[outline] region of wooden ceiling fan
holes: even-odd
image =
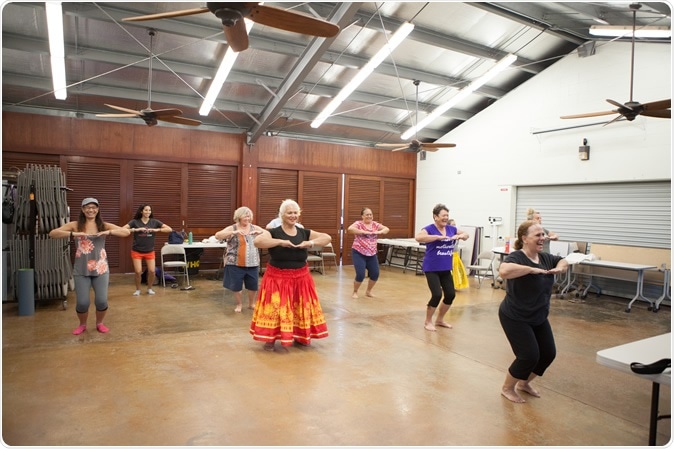
[[[419,153],[421,151],[427,151],[434,152],[441,148],[449,148],[456,147],[456,144],[452,143],[432,143],[422,142],[415,138],[408,143],[401,146],[401,144],[377,144],[374,146],[381,148],[391,148],[391,151],[399,151]],[[420,80],[414,80],[413,82],[416,87],[416,100],[415,123],[415,127],[418,123],[419,99],[419,88]]]
[[[605,101],[617,107],[615,110],[571,115],[561,116],[560,119],[570,119],[590,117],[616,114],[620,114],[603,126],[605,126],[616,121],[622,117],[629,121],[633,121],[638,115],[663,118],[671,118],[671,99],[657,101],[646,103],[641,103],[633,100],[634,60],[636,21],[636,12],[641,8],[641,4],[634,3],[629,5],[633,13],[632,41],[631,60],[630,93],[630,98],[628,102],[622,104],[614,100],[608,99]]]
[[[152,64],[154,56],[152,50],[154,49],[152,44],[156,31],[152,29],[147,31],[150,37],[150,53],[149,64],[148,87],[148,104],[147,108],[140,111],[129,109],[119,106],[108,104],[105,105],[122,113],[97,114],[96,117],[115,118],[128,118],[139,117],[144,120],[148,126],[154,126],[158,124],[158,121],[164,121],[179,124],[193,126],[197,126],[201,125],[201,121],[182,117],[182,111],[176,108],[153,110],[151,106]]]
[[[321,37],[334,37],[339,33],[340,29],[338,25],[300,13],[269,6],[262,5],[258,2],[241,3],[233,2],[208,2],[205,7],[121,19],[128,22],[152,20],[185,16],[199,14],[209,11],[221,20],[226,38],[229,45],[236,53],[247,49],[249,44],[248,35],[243,18],[247,18],[256,23],[267,26],[297,33]]]

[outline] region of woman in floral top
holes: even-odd
[[[90,291],[92,287],[95,294],[94,300],[96,311],[96,327],[99,332],[104,333],[110,330],[102,323],[108,308],[108,295],[109,269],[105,247],[105,238],[110,235],[125,237],[130,235],[130,231],[113,224],[103,221],[100,215],[98,199],[93,198],[85,198],[82,202],[82,207],[77,221],[72,221],[48,233],[53,238],[75,238],[76,250],[73,269],[76,297],[76,310],[80,324],[72,333],[77,336],[85,331],[90,303]]]
[[[366,207],[362,209],[361,214],[362,220],[355,221],[347,230],[348,232],[355,235],[352,247],[352,258],[356,274],[352,298],[358,299],[358,290],[365,277],[366,269],[369,278],[366,290],[366,296],[373,297],[372,290],[379,277],[379,265],[377,255],[377,241],[378,235],[386,234],[389,232],[389,228],[373,220],[373,213],[371,209]]]

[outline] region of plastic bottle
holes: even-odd
[[[511,244],[510,240],[510,236],[507,236],[505,240],[505,252],[508,253],[510,252],[510,248]]]
[[[188,244],[192,244],[193,242],[193,235],[191,231],[188,234]]]

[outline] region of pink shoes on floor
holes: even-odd
[[[85,325],[81,325],[72,331],[73,336],[74,335],[79,335],[83,333],[87,328],[87,326]],[[101,333],[106,333],[110,330],[102,323],[100,323],[96,325],[96,329]]]

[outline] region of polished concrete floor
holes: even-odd
[[[651,386],[646,380],[599,365],[594,358],[598,350],[671,331],[671,313],[667,305],[657,313],[647,311],[645,303],[637,303],[629,314],[624,312],[627,299],[589,296],[583,303],[553,298],[551,316],[559,355],[545,376],[537,380],[542,398],[527,397],[526,404],[513,404],[499,395],[502,381],[513,356],[498,322],[497,307],[505,293],[486,284],[459,291],[448,318],[455,328],[428,332],[423,327],[428,292],[424,277],[394,268],[384,268],[373,298],[351,299],[353,268],[345,267],[314,276],[331,335],[310,345],[268,352],[247,333],[252,312],[234,313],[235,299],[205,270],[192,278],[193,291],[156,287],[157,295],[133,297],[133,275],[112,275],[110,285],[109,334],[97,333],[90,315],[89,330],[77,337],[70,333],[77,324],[72,291],[65,311],[60,300],[39,304],[33,316],[19,316],[17,303],[3,303],[2,344],[2,434],[4,445],[34,446],[163,445],[186,446],[407,446],[646,446]],[[657,445],[670,444],[671,420],[660,421]],[[662,387],[661,412],[670,412],[670,387]]]

